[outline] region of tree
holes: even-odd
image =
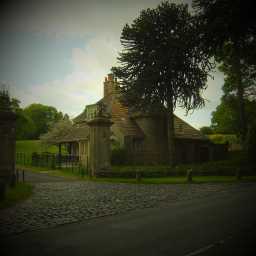
[[[35,126],[35,130],[34,139],[38,139],[40,135],[46,133],[50,127],[51,125],[60,120],[64,117],[62,113],[57,111],[55,107],[39,104],[35,104],[35,103],[30,105],[23,110],[27,117],[28,117],[34,122]]]
[[[244,106],[245,87],[247,86],[244,80],[244,67],[250,67],[250,70],[255,70],[256,61],[256,20],[254,4],[255,0],[210,0],[206,1],[202,0],[193,0],[193,6],[197,12],[197,16],[201,25],[201,31],[200,36],[203,47],[212,55],[216,57],[218,61],[223,61],[225,65],[229,65],[227,78],[233,82],[229,84],[236,92],[239,104],[239,118],[240,134],[244,145],[247,129],[247,123]],[[228,47],[230,51],[226,51]]]
[[[239,104],[236,95],[227,95],[222,97],[220,105],[218,105],[216,109],[212,114],[211,126],[216,133],[232,134],[236,134],[239,135],[240,128],[239,127],[239,113],[238,108],[239,110]],[[256,102],[254,101],[250,101],[247,99],[244,101],[245,105],[245,110],[248,121],[248,123],[252,123],[255,121],[256,111]]]
[[[126,104],[139,111],[159,111],[159,107],[167,112],[168,138],[170,164],[173,165],[175,160],[174,135],[174,122],[173,113],[177,105],[184,107],[188,111],[204,106],[204,100],[201,95],[202,90],[206,88],[207,75],[212,66],[207,56],[200,47],[199,40],[197,36],[197,21],[189,14],[187,5],[177,5],[167,2],[163,2],[155,9],[151,9],[143,10],[138,18],[134,20],[131,25],[126,24],[122,31],[121,42],[123,49],[118,58],[120,66],[112,68],[113,73],[119,80],[120,86],[121,100]]]
[[[6,90],[4,85],[1,85],[0,92],[0,110],[3,111],[10,111],[11,109],[11,101],[8,90],[7,89]]]
[[[20,102],[18,99],[10,97],[8,92],[6,89],[2,89],[1,91],[0,89],[0,110],[7,111],[11,111],[15,112],[16,116],[16,139],[28,139],[33,137],[35,129],[33,121],[28,117],[24,114],[23,110],[20,107]]]
[[[214,132],[212,128],[208,126],[205,126],[200,128],[201,133],[203,133],[205,135],[209,135],[214,133]]]
[[[224,74],[224,81],[223,90],[225,97],[232,95],[236,95],[235,98],[238,104],[236,109],[238,114],[237,124],[238,128],[236,132],[240,136],[243,143],[245,142],[245,137],[247,133],[247,129],[249,120],[246,109],[246,101],[254,99],[253,92],[256,86],[256,66],[248,64],[248,62],[245,62],[243,58],[239,58],[239,69],[236,68],[237,57],[232,43],[225,43],[222,50],[217,59],[222,64],[218,67]]]
[[[34,139],[35,137],[36,128],[34,122],[24,113],[22,109],[17,112],[16,127],[16,140],[21,140]]]
[[[62,119],[57,122],[51,126],[48,132],[40,136],[40,139],[43,143],[48,144],[56,144],[60,138],[62,138],[67,134],[68,134],[72,127],[72,123],[69,118],[68,119],[66,114],[65,118]]]
[[[254,122],[250,123],[247,136],[246,147],[247,151],[248,159],[249,164],[251,165],[255,172],[256,170],[256,157],[255,159],[256,151],[256,119]]]

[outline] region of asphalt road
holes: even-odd
[[[98,255],[145,255],[149,256],[154,255],[182,255],[186,256],[203,255],[256,255],[256,208],[255,204],[256,194],[256,186],[250,186],[246,190],[228,194],[228,193],[212,196],[209,198],[202,198],[173,203],[160,208],[138,210],[123,214],[94,219],[78,223],[65,225],[45,230],[30,232],[18,235],[12,236],[2,239],[0,249],[0,256],[9,255],[63,255],[87,255],[91,256]]]

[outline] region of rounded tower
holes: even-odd
[[[146,164],[154,164],[165,163],[167,160],[167,151],[168,153],[167,146],[167,131],[166,116],[164,113],[152,114],[151,113],[145,114],[140,113],[132,115],[132,118],[143,132],[145,136],[143,142],[143,162]]]

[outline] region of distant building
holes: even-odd
[[[74,119],[74,126],[70,133],[60,139],[60,143],[69,143],[71,154],[79,155],[82,162],[84,162],[88,159],[90,139],[88,123],[95,118],[98,114],[108,116],[112,120],[111,133],[111,141],[121,147],[126,149],[129,162],[137,164],[163,164],[168,162],[166,113],[161,112],[152,114],[144,113],[133,113],[118,100],[117,81],[110,73],[105,79],[104,84],[104,97],[98,102],[91,105],[87,105],[84,111]],[[175,135],[176,153],[176,163],[185,163],[200,162],[225,158],[226,146],[212,144],[205,135],[175,115],[174,120]]]

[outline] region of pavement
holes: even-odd
[[[183,255],[187,256],[198,255],[256,255],[254,250],[255,224],[256,209],[255,205],[256,193],[256,185],[252,183],[228,184],[213,184],[147,185],[101,183],[89,182],[70,182],[64,180],[60,182],[35,182],[35,193],[31,198],[17,206],[0,212],[1,248],[0,255],[121,255]]]

